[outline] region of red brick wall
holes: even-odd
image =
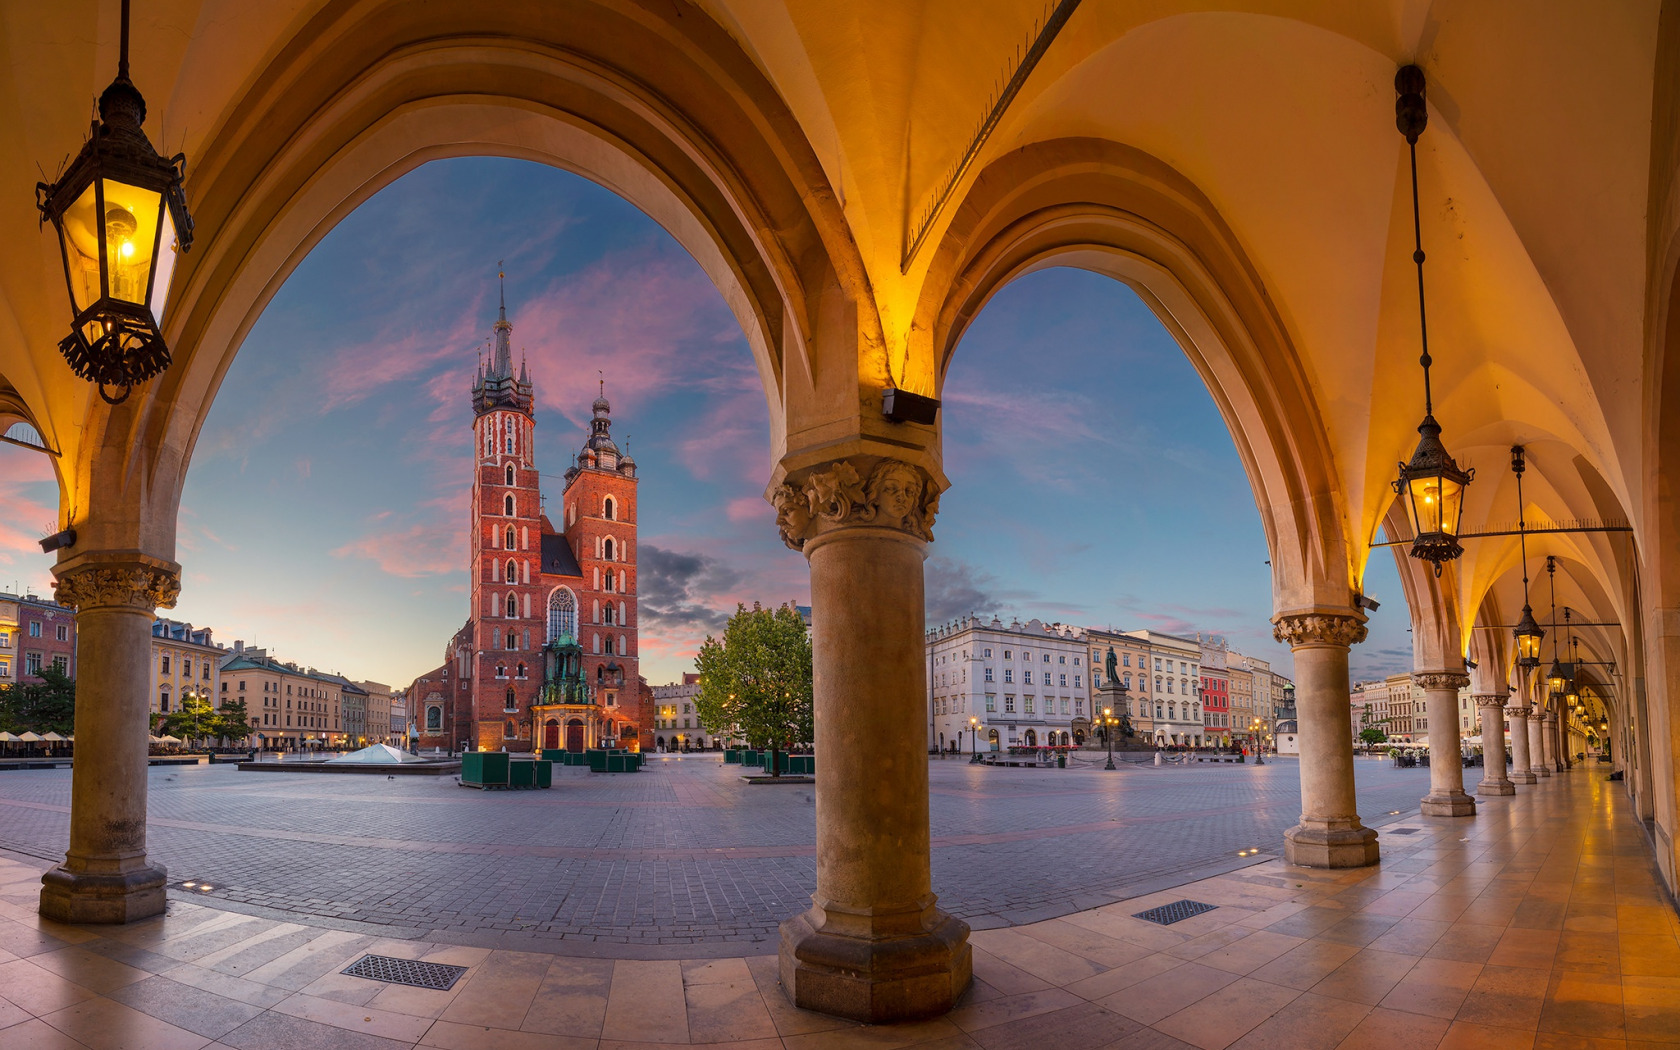
[[[579,640],[585,652],[584,668],[602,705],[610,692],[617,704],[608,710],[616,718],[640,728],[651,728],[651,712],[639,684],[639,638],[637,605],[636,480],[615,471],[582,469],[564,491],[565,535],[583,572],[579,590]],[[596,676],[610,663],[617,663],[623,684],[617,685]],[[613,518],[604,517],[607,498],[613,499]],[[605,557],[606,540],[613,541],[612,558]],[[606,607],[611,602],[613,623],[607,623]],[[606,639],[612,638],[614,653],[607,653]],[[611,589],[607,585],[607,573],[614,574]],[[596,650],[596,638],[602,641],[599,654]]]

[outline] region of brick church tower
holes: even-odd
[[[446,649],[445,664],[417,680],[410,689],[410,711],[422,748],[528,751],[544,748],[639,747],[642,728],[651,729],[651,708],[645,701],[639,675],[636,593],[636,465],[611,439],[610,406],[603,393],[593,404],[589,435],[565,476],[563,529],[557,531],[544,511],[534,451],[534,387],[523,361],[515,375],[504,295],[494,329],[492,360],[479,368],[472,390],[475,461],[471,503],[471,615]]]

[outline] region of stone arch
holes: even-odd
[[[1134,289],[1178,342],[1206,384],[1229,429],[1254,493],[1272,559],[1275,612],[1349,606],[1363,558],[1348,541],[1346,509],[1334,468],[1331,447],[1302,362],[1252,264],[1210,200],[1185,177],[1155,157],[1112,141],[1065,137],[1029,145],[994,160],[977,176],[934,252],[918,308],[913,338],[925,339],[941,387],[962,334],[992,296],[1017,275],[1064,264],[1111,276]]]
[[[162,560],[174,557],[175,509],[194,441],[225,371],[265,305],[308,251],[343,217],[384,186],[429,160],[468,155],[531,159],[583,175],[625,197],[670,231],[715,282],[745,331],[764,386],[779,450],[789,404],[808,410],[814,365],[805,359],[817,297],[835,295],[855,305],[862,330],[880,331],[860,260],[828,181],[791,113],[754,63],[720,26],[691,9],[623,7],[606,0],[557,0],[540,20],[462,0],[419,5],[363,0],[322,11],[305,22],[218,121],[188,182],[199,238],[178,268],[165,330],[177,363],[120,407],[91,406],[81,452],[66,487],[71,508],[80,494],[98,493],[102,505],[85,511],[86,550],[140,550]]]

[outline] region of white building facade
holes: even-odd
[[[1075,732],[1088,733],[1091,700],[1086,632],[1080,628],[1035,620],[1005,624],[995,616],[990,621],[970,616],[933,629],[925,635],[928,664],[928,749],[966,751],[1076,744]]]

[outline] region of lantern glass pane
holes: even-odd
[[[1414,478],[1409,482],[1411,499],[1414,509],[1415,525],[1419,534],[1436,533],[1456,534],[1459,507],[1462,497],[1463,485],[1438,473]]]
[[[98,210],[96,183],[90,183],[79,198],[66,210],[60,224],[61,241],[66,263],[75,312],[79,314],[102,297],[100,277],[98,225],[94,220]]]
[[[1518,634],[1517,638],[1520,659],[1531,660],[1538,658],[1541,641],[1540,637],[1536,635]]]
[[[161,329],[164,309],[167,303],[171,280],[179,249],[172,215],[165,202],[160,201],[160,236],[158,240],[157,257],[151,295],[151,311],[157,324]]]
[[[105,239],[110,297],[138,305],[145,305],[156,250],[162,197],[159,192],[134,186],[112,179],[103,179],[104,211],[102,231]]]

